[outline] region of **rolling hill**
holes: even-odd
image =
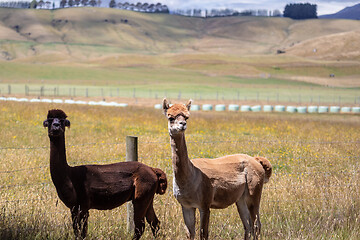
[[[347,7],[340,11],[336,13],[332,14],[325,15],[319,16],[319,18],[336,19],[347,19],[360,20],[360,4],[356,4],[356,5],[349,7]]]
[[[305,55],[294,50],[294,46],[301,46],[310,42],[314,45],[322,43],[322,38],[328,38],[337,34],[343,34],[341,40],[343,44],[340,57],[359,59],[359,53],[352,47],[345,47],[353,42],[352,34],[345,33],[360,31],[360,22],[348,20],[318,20],[296,21],[284,18],[238,17],[212,18],[204,19],[162,14],[147,14],[116,9],[98,8],[72,8],[51,11],[47,10],[0,9],[0,58],[8,60],[29,59],[29,61],[45,59],[52,61],[70,60],[75,61],[94,60],[108,56],[127,53],[132,54],[195,53],[217,53],[235,55],[260,54],[274,54],[279,49],[290,50],[291,54]],[[333,44],[325,46],[330,49],[337,46]],[[329,56],[325,53],[324,58]],[[318,53],[317,58],[321,58]]]
[[[153,86],[163,89],[164,84],[175,84],[173,88],[194,88],[187,84],[195,83],[217,86],[220,82],[230,88],[243,83],[244,78],[246,83],[251,85],[252,79],[276,79],[277,84],[283,80],[340,87],[360,87],[360,21],[339,19],[316,19],[299,21],[286,18],[247,17],[194,18],[164,14],[149,14],[116,9],[87,7],[50,10],[15,9],[0,9],[0,84],[12,83],[63,84],[101,85],[105,84]],[[329,74],[336,74],[336,78],[329,78]]]

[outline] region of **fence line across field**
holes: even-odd
[[[359,170],[356,165],[355,170],[351,170],[329,171],[310,171],[298,172],[286,173],[274,171],[274,176],[289,175],[327,175],[335,173],[353,173],[359,171]],[[108,163],[114,161],[124,161],[125,159],[124,157],[120,157],[118,158],[110,158],[96,161],[86,162],[70,162],[70,165],[77,164],[103,164]],[[45,168],[49,168],[49,165],[40,165],[42,166],[34,167],[17,169],[0,171],[0,174],[7,174],[24,171],[28,171],[38,169]],[[342,159],[360,159],[360,156],[348,156],[344,158]],[[167,158],[161,158],[161,160],[171,160],[170,156]],[[150,159],[146,158],[139,157],[139,160],[145,160],[145,159],[149,160]],[[280,158],[274,158],[271,160],[277,160]],[[338,159],[338,157],[334,157],[333,160]],[[305,157],[301,157],[301,159],[305,159]],[[327,159],[329,159],[328,156]]]
[[[311,103],[315,104],[328,103],[341,105],[346,103],[356,104],[360,104],[360,96],[357,94],[350,96],[346,94],[342,95],[336,95],[331,87],[322,94],[312,90],[312,88],[304,88],[308,93],[298,94],[289,94],[264,90],[260,92],[256,90],[245,93],[237,89],[231,89],[224,91],[208,92],[199,90],[193,91],[158,91],[156,90],[128,87],[95,86],[87,87],[75,86],[63,87],[52,85],[53,86],[17,84],[0,84],[0,95],[6,95],[19,94],[29,96],[46,97],[44,96],[53,97],[100,97],[104,98],[109,97],[113,97],[134,98],[132,99],[143,98],[160,99],[164,96],[173,99],[185,99],[190,98],[194,100],[213,100],[220,101],[224,100],[243,101],[254,101],[258,102],[263,101],[270,102],[291,102],[299,104],[304,103]]]
[[[242,140],[236,140],[214,141],[187,141],[188,144],[194,144],[192,143],[201,144],[206,144],[229,143],[241,143],[245,142],[256,143],[289,143],[312,144],[322,144],[320,145],[327,144],[360,144],[360,140],[358,141],[290,141],[284,140],[253,140],[244,139]],[[112,142],[108,143],[100,142],[101,143],[93,142],[89,143],[73,144],[66,145],[67,148],[91,145],[118,145],[125,144],[125,142]],[[37,147],[30,146],[26,147],[0,147],[0,150],[27,150],[44,149],[48,149],[51,147],[47,146],[43,146]],[[141,144],[168,144],[168,142],[158,141],[144,141],[146,142],[141,142]]]
[[[359,185],[357,182],[353,184],[333,184],[314,186],[316,185],[310,186],[294,186],[290,185],[284,186],[275,186],[269,187],[265,184],[264,189],[271,189],[275,190],[284,189],[300,189],[317,188],[345,188],[358,186]],[[41,187],[48,186],[53,186],[53,184],[50,180],[45,182],[34,183],[22,184],[18,184],[4,185],[0,186],[0,189],[6,189],[17,188],[26,187],[37,186]],[[355,173],[360,173],[360,169]],[[306,183],[301,183],[304,184]]]
[[[69,161],[70,165],[77,164],[102,164],[107,163],[113,161],[125,160],[125,158],[121,157],[117,157],[119,158],[110,158],[96,161],[86,162],[70,162]],[[11,173],[23,171],[27,171],[32,170],[44,168],[49,168],[49,165],[43,165],[36,167],[26,168],[11,170],[0,171],[0,175],[2,173]]]
[[[322,198],[317,197],[315,198],[305,198],[287,199],[267,200],[266,200],[262,202],[269,203],[276,202],[280,203],[281,202],[285,203],[290,202],[299,202],[310,201],[314,200],[315,201],[324,200],[324,197],[330,196],[331,197],[334,195],[324,193],[320,196],[322,196]],[[60,199],[57,197],[49,197],[43,198],[39,197],[41,198],[37,198],[25,199],[27,198],[21,199],[15,199],[0,201],[0,204],[16,203],[23,202],[30,202],[39,201],[46,202],[44,201],[54,200],[58,201]],[[360,185],[357,183],[353,184],[337,185],[329,185],[321,187],[322,188],[330,189],[333,188],[342,188],[357,187]],[[300,189],[297,187],[291,187],[271,188],[265,188],[264,186],[264,189],[273,190],[290,189],[288,188],[296,189]]]
[[[316,174],[321,175],[325,175],[335,173],[333,172],[350,173],[358,170],[341,170],[339,171],[334,171],[334,172],[328,171],[309,171],[299,172],[285,173],[279,172],[278,174],[275,170],[274,174],[279,175],[314,175]],[[123,161],[127,159],[123,157],[118,157],[116,158],[110,158],[87,162],[89,161],[77,162],[70,162],[69,161],[70,165],[78,164],[82,165],[83,164],[103,164],[108,163],[114,161]],[[34,167],[17,169],[0,171],[0,174],[8,174],[18,172],[27,171],[44,168],[49,168],[49,166],[47,165],[40,165],[42,166]],[[350,160],[351,159],[353,160],[360,159],[360,156],[346,156],[341,158]],[[327,157],[325,158],[329,160],[333,159],[336,160],[339,158],[335,156],[332,158]],[[149,160],[149,158],[138,157],[138,159],[143,160]],[[296,159],[305,159],[309,157],[300,156]],[[161,158],[161,160],[171,160],[171,156],[167,158]],[[274,160],[278,160],[281,158],[272,158],[273,162]]]

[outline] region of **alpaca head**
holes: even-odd
[[[65,127],[70,127],[70,121],[66,119],[68,117],[67,116],[64,111],[63,111],[59,109],[53,109],[48,111],[47,119],[43,122],[43,126],[48,128],[48,136],[51,137],[58,137],[63,136],[65,131]]]
[[[166,98],[163,101],[163,107],[164,113],[168,120],[168,128],[170,136],[175,136],[182,133],[186,130],[187,126],[187,119],[189,118],[190,114],[189,109],[190,111],[192,100],[189,100],[186,105],[182,104],[174,104],[170,107],[169,103]]]
[[[158,179],[158,187],[156,193],[162,195],[166,192],[167,186],[167,179],[166,175],[161,169],[157,168],[152,168],[156,175],[157,175]]]

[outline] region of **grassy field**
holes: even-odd
[[[322,65],[310,62],[303,65],[296,58],[282,57],[265,57],[261,63],[258,56],[240,57],[230,57],[205,54],[191,55],[168,56],[160,55],[152,56],[146,55],[142,57],[135,55],[123,56],[118,58],[108,59],[101,63],[67,65],[61,63],[51,64],[15,62],[0,62],[0,94],[6,96],[10,94],[25,95],[25,84],[33,91],[29,93],[34,97],[40,96],[40,88],[45,87],[44,96],[58,97],[54,94],[54,88],[60,89],[55,93],[62,97],[113,97],[130,98],[128,103],[132,103],[131,98],[147,98],[152,99],[164,97],[203,100],[210,100],[236,102],[280,103],[303,104],[359,104],[360,100],[359,90],[360,82],[354,78],[359,72],[360,67],[356,68],[354,64]],[[252,63],[255,75],[241,75],[241,67]],[[337,78],[328,78],[329,73],[335,73]]]
[[[164,85],[145,84],[137,85],[128,84],[109,86],[66,85],[16,84],[0,84],[0,93],[4,96],[10,96],[15,95],[20,97],[24,96],[26,87],[29,87],[29,95],[24,97],[31,98],[58,98],[84,100],[90,101],[94,99],[110,101],[123,102],[132,105],[154,106],[161,99],[166,96],[170,98],[186,100],[192,98],[196,104],[248,104],[253,105],[276,104],[297,105],[295,106],[310,105],[321,105],[358,106],[360,103],[359,89],[343,89],[325,88],[303,84],[296,84],[280,87],[263,85],[259,84],[259,89],[255,82],[262,82],[263,79],[247,80],[248,83],[236,88],[217,86],[205,86],[200,83],[194,83],[190,84],[185,87],[179,84],[171,83]],[[42,87],[44,90],[44,95],[40,95]],[[11,94],[7,94],[10,90]]]
[[[146,14],[116,9],[98,8],[76,8],[52,10],[0,9],[0,94],[5,96],[8,92],[8,85],[12,84],[12,94],[24,95],[25,84],[34,89],[43,86],[47,89],[60,88],[59,94],[63,97],[75,97],[68,89],[75,88],[80,98],[85,96],[86,88],[91,89],[88,95],[99,97],[145,98],[154,99],[166,96],[173,98],[192,98],[197,100],[278,102],[296,104],[359,104],[360,70],[358,33],[360,29],[359,21],[343,20],[320,20],[296,21],[285,18],[241,17],[209,18],[205,19],[163,14]],[[49,90],[45,95],[52,96],[54,91]],[[285,54],[276,54],[278,50],[284,50]],[[329,77],[332,73],[336,77]]]
[[[186,136],[190,157],[216,157],[228,154],[241,153],[266,156],[271,162],[275,171],[269,183],[265,185],[261,205],[262,239],[360,239],[360,192],[359,187],[360,175],[358,162],[360,157],[359,138],[360,117],[355,115],[303,115],[252,113],[218,113],[192,112]],[[42,126],[42,122],[46,117],[47,111],[55,105],[1,102],[0,111],[1,130],[0,147],[0,239],[72,239],[70,213],[58,199],[49,174],[49,141],[46,130]],[[184,239],[185,235],[180,206],[172,195],[172,178],[171,153],[166,119],[158,109],[137,107],[121,108],[63,105],[59,106],[68,114],[71,125],[66,134],[68,161],[70,165],[97,163],[102,164],[125,160],[125,136],[130,135],[139,136],[139,161],[164,170],[168,174],[169,188],[165,195],[156,197],[154,207],[162,223],[161,239]],[[90,211],[89,239],[128,239],[132,236],[126,232],[126,206],[109,211]],[[235,207],[222,210],[213,210],[211,214],[210,239],[238,239],[243,237],[243,228]],[[143,239],[152,239],[151,232],[147,226]]]
[[[49,173],[49,140],[42,124],[49,108],[60,107],[68,114],[72,125],[66,134],[68,160],[70,165],[117,162],[125,160],[125,137],[132,134],[139,137],[139,161],[163,169],[168,175],[169,189],[165,195],[156,197],[154,207],[162,223],[161,239],[184,239],[185,235],[180,206],[172,195],[172,178],[171,153],[166,119],[158,109],[139,107],[138,98],[148,104],[159,103],[164,96],[174,99],[194,99],[196,104],[209,102],[246,103],[337,104],[359,105],[360,100],[359,21],[339,20],[319,20],[295,21],[284,18],[237,17],[205,19],[159,14],[144,14],[114,9],[90,8],[76,8],[51,11],[39,10],[0,9],[0,96],[24,96],[25,84],[32,90],[30,97],[38,97],[41,86],[46,88],[45,97],[104,99],[131,101],[130,108],[120,108],[70,105],[31,104],[2,101],[0,107],[0,211],[0,239],[68,239],[73,237],[69,211],[58,198]],[[360,157],[360,115],[296,115],[275,113],[193,112],[186,135],[190,157],[217,157],[228,154],[243,153],[266,156],[273,163],[274,173],[264,190],[261,207],[262,239],[360,239],[360,190],[359,186],[360,174],[358,164]],[[90,211],[89,239],[128,239],[132,236],[126,232],[126,206],[109,211]],[[222,210],[213,210],[211,214],[210,239],[240,239],[243,235],[243,228],[235,207]],[[153,239],[148,226],[142,239]],[[275,54],[278,49],[285,50],[285,54]],[[59,95],[53,94],[56,87]]]

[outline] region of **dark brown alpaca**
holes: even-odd
[[[112,209],[121,205],[128,201],[132,201],[134,208],[134,217],[135,231],[133,239],[139,239],[144,231],[145,225],[145,218],[150,225],[154,236],[156,236],[160,223],[153,208],[153,201],[155,193],[160,194],[164,194],[167,187],[167,179],[165,174],[161,169],[153,168],[138,162],[122,162],[105,165],[85,165],[72,167],[68,165],[66,160],[65,139],[65,127],[70,127],[70,121],[66,119],[67,115],[61,109],[53,109],[48,112],[47,119],[43,122],[44,127],[48,127],[48,135],[50,139],[50,167],[51,177],[61,201],[70,209],[72,217],[74,233],[76,238],[85,238],[87,233],[87,223],[89,215],[89,209],[107,210]]]

